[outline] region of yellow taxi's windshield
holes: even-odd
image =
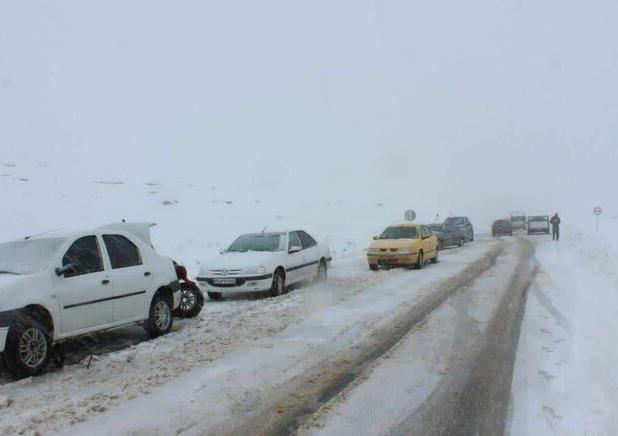
[[[417,239],[417,227],[401,227],[393,226],[387,228],[381,235],[378,239]]]

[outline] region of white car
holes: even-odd
[[[550,234],[550,221],[549,216],[545,215],[538,216],[528,216],[528,235],[535,233],[541,233]]]
[[[200,288],[206,291],[211,299],[217,300],[222,297],[222,293],[255,292],[267,291],[273,296],[281,295],[290,285],[306,280],[314,279],[323,280],[327,279],[327,268],[331,259],[329,247],[319,243],[306,232],[299,230],[294,231],[247,234],[239,237],[224,251],[217,257],[201,266],[197,279]]]
[[[55,232],[0,244],[0,351],[6,370],[16,378],[26,377],[39,373],[49,361],[53,344],[72,337],[143,321],[145,329],[154,337],[165,334],[170,331],[173,321],[172,312],[178,305],[180,298],[178,279],[172,259],[156,254],[150,240],[150,223],[119,223],[83,232]]]

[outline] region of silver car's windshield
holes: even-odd
[[[267,252],[283,251],[282,239],[280,234],[255,234],[253,235],[245,235],[241,236],[235,241],[234,241],[226,251],[229,252],[246,252],[250,251]]]
[[[64,238],[51,238],[47,239],[36,239],[19,241],[4,243],[0,244],[0,274],[29,274],[40,270],[47,266],[56,252],[64,241]]]

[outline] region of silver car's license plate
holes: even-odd
[[[227,285],[231,285],[236,284],[236,279],[232,278],[217,278],[213,280],[214,284]]]

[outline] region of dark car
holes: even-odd
[[[450,217],[446,219],[444,224],[450,227],[456,227],[460,229],[464,233],[465,242],[469,242],[474,240],[474,230],[472,225],[470,221],[467,217],[459,216],[457,217]]]
[[[451,226],[441,223],[435,223],[433,224],[427,225],[438,238],[439,248],[441,249],[446,247],[455,245],[459,246],[463,246],[466,240],[466,237],[463,231],[459,228],[455,226]]]
[[[502,220],[497,220],[493,222],[492,229],[492,236],[506,235],[513,236],[513,226],[510,220],[506,219],[500,219]]]

